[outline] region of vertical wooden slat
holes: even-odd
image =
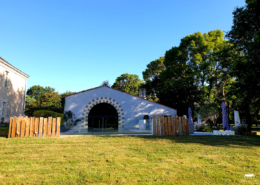
[[[34,124],[33,117],[31,117],[30,120],[30,137],[33,137],[34,127],[33,122]]]
[[[43,127],[43,117],[40,117],[39,130],[39,132],[38,136],[41,137],[42,137]]]
[[[21,137],[24,137],[25,135],[25,127],[26,119],[24,118],[22,119],[21,130]]]
[[[186,121],[185,123],[186,120],[184,116],[182,118],[182,125],[183,135],[186,135]]]
[[[179,119],[177,115],[175,117],[175,135],[179,135],[179,125],[178,122],[179,124]]]
[[[16,135],[15,133],[16,136],[14,137],[20,137],[20,131],[21,133],[20,128],[20,124],[21,126],[20,122],[21,118],[19,116],[16,120],[17,124],[16,125]]]
[[[157,116],[157,135],[160,135],[160,130],[161,132],[160,125],[160,118],[158,114]]]
[[[157,127],[156,122],[156,116],[153,116],[153,135],[156,135],[156,131]]]
[[[167,121],[168,121],[167,117],[164,117],[164,135],[167,136],[168,134],[167,129],[168,131],[168,125]]]
[[[38,137],[39,131],[39,118],[35,118],[35,123],[34,136],[37,137]]]
[[[59,116],[57,119],[57,137],[61,136],[60,135],[60,126],[61,118]]]
[[[180,135],[183,135],[183,131],[182,122],[182,117],[179,117],[179,131]]]
[[[175,133],[175,118],[173,117],[171,118],[171,122],[172,126],[171,124],[172,128],[172,136],[173,136],[177,135]]]
[[[53,118],[52,129],[52,137],[56,137],[56,123],[57,119],[55,118]]]
[[[162,114],[160,117],[160,123],[161,131],[160,135],[164,135],[164,125],[163,121],[164,123],[164,118]]]
[[[189,123],[187,118],[186,120],[187,125],[186,123],[187,136],[188,134],[189,136]]]
[[[171,128],[171,117],[167,117],[168,129],[168,134],[170,137],[172,129]]]
[[[9,127],[8,138],[11,138],[12,129],[12,125],[13,119],[12,117],[10,118]]]
[[[43,129],[44,127],[43,133],[43,137],[47,137],[47,125],[48,119],[46,118],[44,118],[44,125]]]
[[[48,137],[51,137],[51,133],[52,121],[52,117],[49,117],[48,120]]]
[[[35,135],[35,117],[32,117],[31,121],[32,119],[32,132],[33,130],[32,137],[36,136]]]
[[[16,119],[18,118],[14,117],[12,124],[13,124],[12,127],[12,135],[11,136],[12,138],[15,137],[16,133],[15,134],[16,130]]]
[[[25,137],[29,137],[30,131],[30,118],[26,117],[25,119],[26,123],[24,124],[26,124]]]

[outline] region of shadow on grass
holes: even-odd
[[[245,146],[243,147],[250,146],[260,146],[260,136],[128,136],[131,137],[136,137],[141,138],[147,140],[158,140],[165,139],[173,142],[174,143],[184,143],[182,144],[189,143],[200,144],[212,146],[217,146],[215,147],[222,146],[232,147],[239,146]]]

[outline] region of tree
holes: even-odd
[[[161,73],[160,78],[160,88],[158,88],[158,96],[160,103],[177,109],[179,115],[188,115],[188,107],[194,108],[194,102],[200,102],[202,98],[202,94],[197,85],[196,84],[196,78],[194,78],[195,74],[191,67],[187,63],[188,58],[187,51],[183,50],[183,51],[178,47],[174,47],[166,52],[164,63],[166,69]]]
[[[42,107],[46,107],[46,108],[50,107],[54,107],[58,108],[61,107],[61,99],[60,95],[56,92],[57,93],[46,93],[41,96],[40,101],[40,106]]]
[[[32,98],[34,98],[37,102],[40,99],[43,94],[48,93],[54,93],[55,91],[55,89],[48,86],[47,87],[43,87],[39,85],[35,85],[33,86],[29,89],[27,91],[27,95],[28,95]]]
[[[182,54],[186,55],[187,63],[192,69],[194,72],[196,83],[204,89],[205,93],[205,98],[210,98],[212,91],[215,87],[220,85],[224,81],[219,81],[221,74],[222,76],[224,71],[221,62],[215,53],[218,53],[229,44],[228,41],[224,40],[224,33],[220,30],[214,30],[203,34],[199,32],[187,36],[181,39],[181,43],[179,47]]]
[[[138,96],[139,94],[139,88],[143,85],[143,81],[139,79],[139,76],[137,75],[125,73],[126,74],[123,74],[118,77],[117,78],[115,82],[112,86],[112,88],[120,90],[130,94]]]
[[[66,91],[66,92],[60,94],[61,97],[67,96],[73,94],[77,92]]]
[[[214,126],[216,126],[216,121],[217,119],[220,115],[219,107],[217,103],[210,101],[212,100],[207,100],[207,102],[206,100],[202,106],[201,105],[198,112],[200,115],[201,119],[206,120],[210,119],[213,123]]]
[[[236,8],[233,14],[233,24],[232,29],[228,32],[227,37],[233,45],[229,48],[232,50],[237,49],[241,54],[232,56],[232,62],[227,64],[229,68],[229,74],[235,78],[234,82],[229,93],[230,95],[234,95],[238,98],[235,101],[238,109],[245,111],[245,115],[247,124],[251,127],[252,125],[252,114],[258,116],[260,109],[260,100],[259,96],[260,92],[260,1],[256,0],[246,0],[246,6],[244,7]]]
[[[165,57],[163,56],[158,59],[153,61],[148,64],[146,70],[142,72],[144,81],[145,81],[144,87],[146,88],[146,97],[148,100],[155,101],[155,102],[159,101],[156,94],[158,93],[158,88],[160,84],[160,79],[159,77],[162,71],[165,70],[164,61]]]
[[[108,80],[106,80],[102,82],[101,86],[104,86],[111,87],[111,85]]]

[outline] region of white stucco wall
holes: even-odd
[[[149,115],[149,118],[158,114],[161,115],[169,115],[173,116],[177,114],[177,111],[162,105],[145,100],[116,90],[112,89],[108,87],[102,87],[95,89],[84,92],[70,96],[65,98],[65,106],[64,111],[71,110],[75,115],[77,119],[82,119],[82,115],[83,111],[91,100],[101,97],[109,97],[117,101],[121,106],[123,110],[124,116],[124,122],[123,124],[125,129],[130,129],[136,127],[138,124],[138,120],[143,119],[143,115]]]

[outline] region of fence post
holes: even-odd
[[[53,118],[52,131],[52,137],[56,137],[55,136],[56,132],[55,134],[56,128],[56,118]]]
[[[39,137],[42,137],[43,123],[43,117],[40,117],[39,131]]]
[[[168,121],[167,117],[164,117],[164,135],[167,136],[168,134],[168,126],[167,119]]]
[[[161,133],[160,134],[161,136],[164,135],[164,122],[163,124],[164,119],[162,118],[164,118],[161,114],[160,119]]]
[[[16,127],[16,119],[18,118],[14,117],[12,124],[12,135],[11,136],[12,138],[15,137]]]
[[[175,135],[179,135],[179,126],[178,122],[179,120],[177,114],[175,117]]]
[[[48,117],[48,137],[51,137],[51,133],[52,121],[52,117]]]
[[[175,120],[174,122],[175,118],[173,117],[171,117],[171,124],[172,134],[170,135],[175,136]]]
[[[21,131],[21,137],[24,137],[25,135],[25,122],[26,122],[25,118],[22,118]]]
[[[30,119],[29,117],[30,121],[30,135],[28,136],[33,137],[34,131],[34,124],[32,116]]]
[[[43,137],[47,137],[47,118],[44,118],[43,132]]]
[[[156,135],[156,126],[157,128],[156,121],[156,116],[153,116],[153,135]]]
[[[39,133],[39,118],[35,118],[35,131],[34,129],[35,133],[35,137],[38,137]]]
[[[57,120],[57,137],[61,136],[60,135],[60,125],[61,117],[58,117]]]
[[[171,122],[171,117],[167,117],[168,129],[168,134],[169,136],[172,135],[171,132],[172,131],[171,126],[172,125]]]
[[[9,127],[8,138],[11,138],[12,129],[12,125],[13,119],[11,116],[9,123]]]
[[[160,119],[158,118],[160,118],[158,114],[157,116],[157,135],[160,135],[160,130],[161,132],[160,125]]]

